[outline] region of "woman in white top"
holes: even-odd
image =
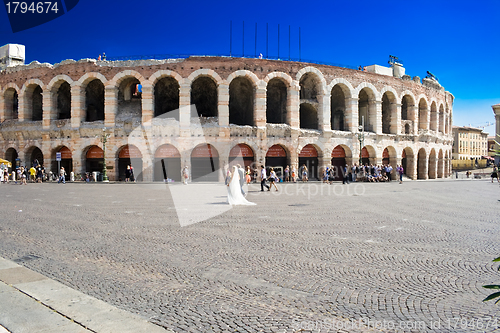
[[[228,191],[228,203],[231,205],[257,205],[254,203],[250,202],[246,200],[241,191],[240,179],[238,169],[236,166],[233,166],[232,169],[231,177],[227,185]]]

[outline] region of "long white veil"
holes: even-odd
[[[228,203],[231,205],[256,205],[256,204],[248,201],[243,195],[241,191],[240,178],[237,166],[233,166],[232,171],[232,178],[229,184],[228,189]]]

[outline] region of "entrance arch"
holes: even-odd
[[[437,167],[437,178],[443,178],[444,174],[444,164],[443,155],[443,151],[440,149],[439,151]]]
[[[59,168],[57,167],[64,167],[65,170],[67,174],[66,179],[67,180],[71,171],[73,171],[73,163],[71,150],[67,147],[63,146],[58,148],[54,149],[52,156],[52,167],[51,169],[54,174],[58,175],[59,173]],[[61,153],[61,160],[59,163],[56,159],[56,153]]]
[[[95,172],[102,172],[103,170],[103,162],[104,155],[103,151],[100,147],[96,146],[91,146],[88,150],[85,156],[86,156],[85,161],[85,171],[90,173]]]
[[[38,147],[34,146],[29,148],[26,155],[26,161],[24,161],[24,165],[25,165],[29,168],[35,164],[33,164],[36,160],[40,166],[44,164],[44,157],[42,152]]]
[[[191,154],[191,173],[192,181],[195,182],[210,181],[217,182],[219,177],[219,155],[217,150],[211,145],[207,143],[202,143],[204,144],[200,144],[194,148]]]
[[[267,123],[279,123],[283,124],[287,123],[287,87],[285,83],[279,78],[274,78],[269,81],[267,86],[266,99],[266,117]]]
[[[308,175],[309,179],[315,179],[319,180],[318,165],[318,152],[316,148],[311,144],[307,144],[309,145],[304,146],[299,154],[299,170],[305,164],[308,170]]]
[[[277,144],[272,146],[268,150],[266,154],[265,164],[266,168],[272,167],[277,168],[276,173],[278,177],[282,176],[282,173],[288,163],[288,156],[287,152],[283,146]]]
[[[246,166],[251,166],[254,161],[254,153],[251,147],[245,144],[238,144],[231,149],[229,155],[229,161],[228,161],[230,165],[236,164],[240,164],[246,170]]]
[[[427,166],[428,168],[427,161],[427,157],[426,152],[424,148],[421,148],[418,153],[417,162],[417,179],[427,179],[428,175],[427,174]]]
[[[159,147],[155,152],[154,167],[154,181],[164,181],[166,178],[181,182],[181,156],[177,148],[170,144],[164,144]]]
[[[436,157],[436,153],[435,149],[432,149],[430,154],[429,157],[428,176],[429,179],[435,179],[436,177],[437,161]]]
[[[5,159],[10,162],[11,162],[12,167],[8,169],[16,168],[16,161],[18,158],[18,154],[15,148],[8,148],[5,154]]]
[[[131,165],[133,169],[134,179],[142,182],[142,168],[143,170],[142,154],[139,149],[135,146],[131,145],[125,145],[119,150],[118,157],[118,180],[125,180],[127,167],[129,165]]]
[[[332,167],[334,170],[334,181],[338,181],[342,180],[343,176],[343,169],[346,164],[346,153],[344,148],[340,145],[338,145],[332,150],[331,159],[331,163]]]
[[[408,177],[412,179],[415,179],[415,167],[413,151],[410,147],[406,147],[403,151],[402,153],[402,157],[401,164],[403,168],[404,172],[404,174]]]

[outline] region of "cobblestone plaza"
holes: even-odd
[[[500,282],[497,266],[492,260],[500,255],[498,210],[500,196],[498,183],[482,180],[443,180],[374,183],[323,185],[319,183],[281,185],[279,192],[259,192],[260,186],[251,183],[247,199],[258,204],[251,207],[235,207],[205,221],[180,227],[170,191],[164,184],[31,184],[27,186],[1,185],[0,255],[89,295],[141,316],[158,325],[179,332],[294,332],[299,330],[317,332],[372,331],[493,332],[500,324],[499,307],[492,302],[481,302],[490,292],[480,286]],[[221,194],[211,205],[225,205],[225,197]],[[351,324],[361,320],[369,326],[359,327]],[[221,188],[220,184],[196,185]],[[337,323],[337,328],[329,329],[328,323]]]

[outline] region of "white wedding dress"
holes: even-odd
[[[241,188],[239,180],[239,173],[237,168],[233,166],[233,175],[228,187],[228,203],[231,205],[256,205],[256,204],[248,201],[243,195],[241,191]]]

